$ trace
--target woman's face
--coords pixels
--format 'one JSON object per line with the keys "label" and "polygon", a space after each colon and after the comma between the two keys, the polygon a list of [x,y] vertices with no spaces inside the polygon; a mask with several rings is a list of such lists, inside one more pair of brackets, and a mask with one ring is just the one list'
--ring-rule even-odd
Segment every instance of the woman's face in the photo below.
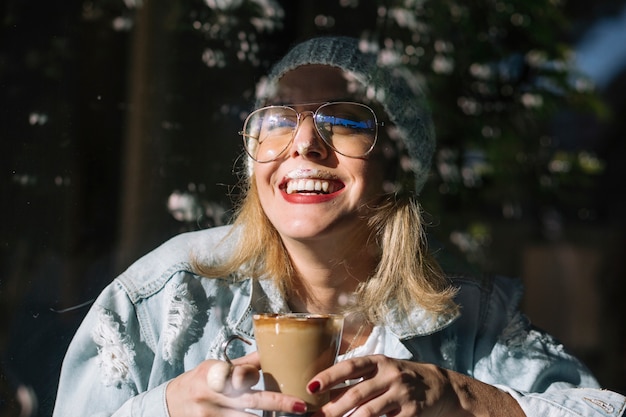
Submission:
{"label": "woman's face", "polygon": [[[362,235],[365,226],[364,220],[371,209],[367,204],[375,202],[382,193],[383,173],[381,152],[376,148],[367,156],[358,158],[347,157],[337,153],[321,139],[315,129],[311,118],[308,113],[302,120],[293,140],[285,151],[275,161],[264,163],[254,162],[254,175],[261,205],[269,219],[284,240],[308,241],[331,237],[336,240],[344,237],[349,238],[359,231]],[[305,103],[321,103],[340,100],[349,102],[353,95],[348,92],[348,84],[342,70],[328,66],[311,65],[298,68],[288,73],[280,80],[277,98],[273,104],[287,104],[301,112],[305,110],[315,111],[319,105],[298,106]]]}

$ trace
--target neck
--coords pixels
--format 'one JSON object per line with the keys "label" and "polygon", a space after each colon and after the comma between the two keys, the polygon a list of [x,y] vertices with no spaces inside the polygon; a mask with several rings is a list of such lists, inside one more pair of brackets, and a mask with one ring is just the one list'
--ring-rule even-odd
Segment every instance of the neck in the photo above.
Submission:
{"label": "neck", "polygon": [[[296,272],[294,287],[288,299],[291,309],[296,312],[327,313],[344,313],[352,305],[355,292],[360,283],[368,279],[374,271],[378,262],[378,251],[376,246],[362,244],[368,239],[360,239],[353,235],[348,244],[344,240],[342,244],[323,242],[304,242],[284,240]],[[371,331],[371,324],[359,314],[347,314],[345,318],[341,343],[339,351],[342,354],[365,343]]]}
{"label": "neck", "polygon": [[377,251],[375,247],[361,244],[367,240],[354,237],[351,244],[339,244],[335,242],[285,241],[285,245],[291,258],[296,275],[295,280],[295,286],[289,297],[289,302],[292,308],[296,311],[319,313],[342,313],[352,300],[353,295],[360,283],[368,279],[375,269],[378,261]]}

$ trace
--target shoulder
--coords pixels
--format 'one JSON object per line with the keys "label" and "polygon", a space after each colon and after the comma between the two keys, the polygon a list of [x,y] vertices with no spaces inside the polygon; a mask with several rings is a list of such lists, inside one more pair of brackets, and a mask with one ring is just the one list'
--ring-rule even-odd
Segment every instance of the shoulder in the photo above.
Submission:
{"label": "shoulder", "polygon": [[185,233],[174,237],[138,260],[106,287],[95,302],[93,310],[96,324],[103,322],[103,318],[111,317],[130,333],[141,334],[136,340],[143,339],[154,352],[163,331],[178,334],[180,328],[194,329],[193,334],[201,334],[203,326],[210,325],[214,331],[218,331],[217,320],[209,321],[209,316],[216,318],[221,317],[228,322],[236,323],[245,312],[252,299],[252,283],[250,279],[233,279],[229,276],[213,278],[206,278],[197,273],[193,265],[197,262],[218,262],[231,253],[235,238],[229,234],[230,226]]}
{"label": "shoulder", "polygon": [[479,302],[480,304],[495,303],[510,307],[518,306],[523,293],[523,284],[521,279],[498,275],[478,274],[480,275],[449,275],[448,277],[452,285],[458,289],[458,295],[460,303],[464,303],[470,300]]}
{"label": "shoulder", "polygon": [[[474,320],[478,323],[494,325],[498,327],[504,327],[512,318],[518,314],[523,292],[523,284],[521,279],[495,275],[454,275],[448,276],[453,286],[459,289],[455,300],[461,308],[462,315],[469,319]],[[492,321],[500,321],[499,326]]]}
{"label": "shoulder", "polygon": [[209,264],[219,262],[230,255],[234,246],[234,239],[229,233],[232,227],[224,226],[193,232],[183,233],[172,238],[142,257],[134,263],[116,279],[116,283],[124,289],[131,301],[135,302],[140,299],[148,297],[160,291],[173,276],[186,273],[194,274],[193,263],[200,263]]}

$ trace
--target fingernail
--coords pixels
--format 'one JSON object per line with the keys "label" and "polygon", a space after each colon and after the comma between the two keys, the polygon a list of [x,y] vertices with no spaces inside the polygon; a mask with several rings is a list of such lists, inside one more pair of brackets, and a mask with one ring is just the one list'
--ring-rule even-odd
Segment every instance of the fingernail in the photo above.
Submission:
{"label": "fingernail", "polygon": [[318,392],[321,386],[319,381],[313,381],[308,385],[307,389],[308,387],[309,392],[313,393],[313,394]]}
{"label": "fingernail", "polygon": [[293,412],[300,414],[305,413],[307,409],[307,407],[306,403],[302,402],[295,402],[293,406]]}

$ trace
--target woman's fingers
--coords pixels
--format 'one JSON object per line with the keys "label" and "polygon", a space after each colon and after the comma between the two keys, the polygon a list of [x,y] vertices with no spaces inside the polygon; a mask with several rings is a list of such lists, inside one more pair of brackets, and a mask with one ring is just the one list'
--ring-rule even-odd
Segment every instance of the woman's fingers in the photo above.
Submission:
{"label": "woman's fingers", "polygon": [[239,361],[233,361],[232,364],[224,361],[214,361],[208,370],[206,377],[208,387],[213,391],[219,393],[223,393],[227,391],[232,392],[236,392],[248,389],[257,384],[260,378],[259,369],[253,365],[254,360],[241,360]]}
{"label": "woman's fingers", "polygon": [[182,374],[170,381],[166,389],[166,400],[169,412],[172,417],[187,416],[239,416],[248,415],[249,410],[265,410],[295,413],[304,413],[306,409],[306,403],[298,398],[274,392],[252,390],[259,380],[260,376],[259,370],[253,364],[254,360],[232,365],[225,361],[211,360],[204,361],[195,368]]}
{"label": "woman's fingers", "polygon": [[378,355],[372,356],[360,357],[342,361],[319,373],[308,383],[308,390],[313,393],[330,390],[337,385],[350,380],[357,380],[369,378],[377,372],[378,368]]}
{"label": "woman's fingers", "polygon": [[230,383],[232,388],[235,393],[250,389],[259,382],[260,374],[258,370],[255,366],[248,364],[244,364],[242,365],[235,365],[232,369],[230,376]]}
{"label": "woman's fingers", "polygon": [[[309,384],[309,389],[319,387],[317,392],[322,391],[332,390],[335,385],[345,380],[360,380],[336,392],[331,391],[332,400],[322,408],[321,412],[315,415],[334,416],[342,416],[347,413],[354,417],[386,415],[401,416],[416,415],[423,411],[423,406],[429,401],[433,404],[442,396],[443,383],[435,377],[436,373],[431,366],[392,359],[381,355],[375,355],[366,357],[350,359],[339,363],[316,375]],[[426,397],[430,391],[430,398]]]}
{"label": "woman's fingers", "polygon": [[224,361],[216,361],[209,369],[206,377],[208,388],[217,393],[223,393],[227,395],[233,395],[243,391],[248,390],[258,383],[260,376],[258,369],[252,365],[247,364],[234,366]]}
{"label": "woman's fingers", "polygon": [[[398,391],[398,384],[393,385],[386,379],[380,378],[372,378],[358,383],[349,387],[323,407],[323,416],[339,416],[350,415],[351,417],[374,416],[389,415],[387,416],[397,415],[403,405],[402,401],[404,397],[401,391]],[[403,415],[416,415],[403,413]]]}
{"label": "woman's fingers", "polygon": [[268,410],[282,412],[301,414],[306,412],[306,403],[296,397],[290,396],[276,392],[251,390],[236,396],[225,396],[220,400],[220,404],[224,407],[249,410]]}
{"label": "woman's fingers", "polygon": [[[331,390],[331,401],[324,406],[322,415],[327,416],[335,416],[354,415],[351,411],[364,406],[355,416],[360,415],[376,416],[385,414],[385,411],[389,411],[393,409],[386,403],[389,400],[381,397],[389,388],[389,385],[380,379],[374,378],[356,383],[345,388],[335,389]],[[366,414],[361,413],[366,412]]]}
{"label": "woman's fingers", "polygon": [[222,361],[217,361],[210,367],[207,373],[206,378],[208,388],[215,392],[220,393],[224,392],[227,384],[229,381],[233,367],[229,363]]}
{"label": "woman's fingers", "polygon": [[306,403],[297,398],[277,393],[265,391],[257,391],[250,389],[259,381],[260,375],[259,371],[253,364],[255,359],[238,361],[243,364],[236,364],[235,360],[232,365],[222,361],[214,361],[207,373],[207,385],[215,394],[214,401],[224,407],[243,410],[267,410],[300,413],[306,411]]}

